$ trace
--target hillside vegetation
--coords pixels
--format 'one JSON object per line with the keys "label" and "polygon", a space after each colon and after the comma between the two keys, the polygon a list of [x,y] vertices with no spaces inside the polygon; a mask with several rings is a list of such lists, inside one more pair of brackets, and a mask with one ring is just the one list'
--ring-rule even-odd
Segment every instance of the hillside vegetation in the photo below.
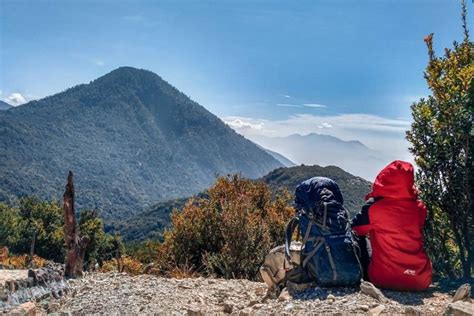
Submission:
{"label": "hillside vegetation", "polygon": [[58,199],[68,170],[72,170],[77,176],[76,190],[78,207],[95,209],[106,221],[112,218],[124,218],[147,206],[171,199],[189,196],[208,188],[219,174],[238,173],[250,178],[257,178],[283,165],[250,141],[239,135],[215,116],[152,72],[128,67],[122,67],[88,84],[83,84],[46,98],[0,112],[0,201],[11,202],[20,196],[35,195],[42,199]]}
{"label": "hillside vegetation", "polygon": [[[316,176],[322,176],[334,179],[339,185],[344,195],[345,203],[346,207],[352,214],[359,211],[364,202],[365,195],[369,193],[371,187],[371,183],[359,177],[354,176],[335,166],[322,167],[318,166],[297,166],[288,168],[279,168],[269,173],[260,179],[267,184],[272,191],[275,192],[285,189],[292,195],[296,186],[301,182],[309,178]],[[125,241],[141,241],[147,239],[162,239],[163,230],[170,224],[170,214],[173,209],[182,209],[188,199],[182,198],[159,203],[143,211],[123,220],[113,221],[111,225],[106,229],[118,231]],[[198,197],[205,197],[207,193],[203,193]]]}

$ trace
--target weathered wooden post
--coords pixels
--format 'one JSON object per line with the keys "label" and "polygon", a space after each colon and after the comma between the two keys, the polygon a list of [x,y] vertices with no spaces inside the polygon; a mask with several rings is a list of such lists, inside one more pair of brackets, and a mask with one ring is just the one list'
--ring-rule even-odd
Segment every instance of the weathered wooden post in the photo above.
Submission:
{"label": "weathered wooden post", "polygon": [[66,278],[74,278],[77,276],[82,276],[84,254],[88,241],[87,237],[79,237],[79,232],[77,228],[75,216],[75,209],[74,202],[75,196],[73,180],[73,173],[69,170],[65,192],[63,196],[64,224],[64,234],[66,246],[65,274]]}
{"label": "weathered wooden post", "polygon": [[33,220],[32,226],[33,224],[32,233],[32,239],[30,244],[30,248],[27,265],[29,267],[31,267],[33,263],[33,259],[35,247],[37,231],[36,224]]}

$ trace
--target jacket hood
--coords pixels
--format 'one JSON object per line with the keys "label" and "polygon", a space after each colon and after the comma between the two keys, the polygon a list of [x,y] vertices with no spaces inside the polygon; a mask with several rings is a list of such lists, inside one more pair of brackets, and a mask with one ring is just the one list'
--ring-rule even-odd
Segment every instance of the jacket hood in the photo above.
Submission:
{"label": "jacket hood", "polygon": [[324,177],[314,177],[303,182],[297,186],[295,193],[295,204],[306,208],[311,209],[316,205],[322,200],[326,201],[333,200],[343,205],[343,198],[339,187],[335,181],[331,179]]}
{"label": "jacket hood", "polygon": [[377,176],[373,185],[372,192],[367,195],[366,199],[382,197],[383,198],[408,199],[415,199],[419,196],[414,185],[414,168],[410,163],[398,160],[391,163],[383,169]]}

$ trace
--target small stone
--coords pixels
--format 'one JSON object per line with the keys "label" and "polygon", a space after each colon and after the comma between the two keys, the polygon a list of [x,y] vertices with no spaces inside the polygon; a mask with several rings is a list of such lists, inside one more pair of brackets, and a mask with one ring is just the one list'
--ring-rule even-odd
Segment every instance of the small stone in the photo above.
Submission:
{"label": "small stone", "polygon": [[405,311],[405,315],[410,316],[420,316],[421,314],[421,312],[419,310],[412,306],[407,306],[409,307],[406,307]]}
{"label": "small stone", "polygon": [[233,307],[232,306],[228,304],[224,304],[223,307],[223,312],[227,314],[228,314],[232,313],[233,309]]}
{"label": "small stone", "polygon": [[378,316],[385,308],[385,306],[383,305],[378,305],[378,306],[372,309],[371,308],[368,312],[368,315],[373,316]]}
{"label": "small stone", "polygon": [[294,305],[295,304],[290,303],[288,304],[284,307],[285,310],[289,310],[293,309]]}
{"label": "small stone", "polygon": [[453,303],[461,300],[470,302],[471,300],[471,288],[470,284],[466,283],[466,284],[461,285],[456,292],[452,300]]}
{"label": "small stone", "polygon": [[197,310],[189,309],[187,311],[187,315],[190,316],[202,316],[204,315],[201,311]]}
{"label": "small stone", "polygon": [[252,300],[252,302],[251,300],[247,306],[250,307],[254,306],[254,305],[258,304],[258,301],[254,300]]}
{"label": "small stone", "polygon": [[316,286],[316,284],[312,283],[301,283],[303,284],[295,283],[290,281],[286,281],[286,286],[289,292],[292,293],[299,293],[304,291],[310,288],[312,288]]}
{"label": "small stone", "polygon": [[251,308],[255,309],[259,309],[263,307],[265,305],[263,304],[256,304]]}
{"label": "small stone", "polygon": [[335,296],[331,294],[330,293],[327,297],[327,300],[329,304],[335,303],[334,302],[335,300]]}
{"label": "small stone", "polygon": [[291,299],[291,297],[287,289],[286,288],[282,290],[278,298],[278,301],[287,301]]}
{"label": "small stone", "polygon": [[386,299],[382,292],[371,283],[370,282],[362,281],[360,285],[361,292],[372,297],[376,299],[380,302],[382,302],[386,301]]}
{"label": "small stone", "polygon": [[255,294],[259,296],[262,296],[266,294],[267,292],[267,288],[261,287],[259,287],[255,289]]}
{"label": "small stone", "polygon": [[358,305],[357,308],[363,311],[367,311],[369,310],[369,306],[367,305]]}
{"label": "small stone", "polygon": [[253,315],[253,313],[252,309],[248,308],[246,308],[244,309],[239,311],[238,314],[240,316],[248,316]]}
{"label": "small stone", "polygon": [[459,301],[452,303],[448,304],[448,305],[444,313],[445,316],[470,316],[474,315],[474,303],[469,302],[465,301]]}

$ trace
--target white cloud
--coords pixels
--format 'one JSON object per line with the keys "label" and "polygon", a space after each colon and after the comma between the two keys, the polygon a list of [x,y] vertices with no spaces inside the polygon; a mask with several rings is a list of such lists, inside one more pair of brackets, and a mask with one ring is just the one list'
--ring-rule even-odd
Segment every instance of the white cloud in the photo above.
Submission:
{"label": "white cloud", "polygon": [[264,124],[263,122],[254,124],[251,123],[243,120],[239,118],[234,118],[236,119],[229,119],[225,121],[224,122],[231,127],[236,130],[252,129],[256,130],[260,130],[263,128]]}
{"label": "white cloud", "polygon": [[301,107],[319,108],[327,108],[327,106],[325,105],[313,103],[296,104],[290,103],[278,103],[277,106],[282,107],[303,108]]}
{"label": "white cloud", "polygon": [[306,103],[302,105],[306,107],[319,108],[327,108],[327,106],[325,105],[313,103]]}
{"label": "white cloud", "polygon": [[17,93],[12,93],[8,96],[4,98],[4,101],[8,103],[13,106],[17,106],[23,104],[27,102],[26,98],[21,94],[16,92]]}
{"label": "white cloud", "polygon": [[294,134],[298,134],[305,135],[311,133],[322,133],[340,138],[344,140],[358,140],[373,149],[383,152],[396,159],[403,159],[411,161],[412,157],[408,152],[408,143],[405,139],[405,131],[410,127],[410,121],[402,119],[394,119],[368,114],[344,114],[328,116],[305,114],[298,114],[282,120],[276,120],[260,119],[240,117],[226,117],[222,119],[227,122],[238,120],[241,128],[236,125],[228,124],[241,134],[250,139],[260,136],[275,137],[282,137]]}
{"label": "white cloud", "polygon": [[317,127],[321,129],[326,128],[331,128],[333,127],[330,123],[324,122],[322,124]]}
{"label": "white cloud", "polygon": [[283,95],[283,97],[287,98],[291,98],[291,96],[289,95]]}
{"label": "white cloud", "polygon": [[301,106],[302,105],[293,104],[281,103],[277,103],[279,104],[275,104],[280,107],[285,107],[300,108]]}
{"label": "white cloud", "polygon": [[[317,126],[333,127],[339,131],[344,131],[352,133],[356,131],[364,132],[385,133],[402,133],[408,129],[410,122],[402,119],[391,119],[369,114],[344,114],[329,116],[321,116],[309,114],[297,114],[283,120],[271,120],[240,117],[226,117],[222,119],[226,121],[238,119],[242,124],[256,125],[263,124],[264,128],[259,128],[258,134],[268,136],[285,136],[296,133],[305,134],[317,131]],[[272,134],[268,134],[269,130],[278,132]]]}

